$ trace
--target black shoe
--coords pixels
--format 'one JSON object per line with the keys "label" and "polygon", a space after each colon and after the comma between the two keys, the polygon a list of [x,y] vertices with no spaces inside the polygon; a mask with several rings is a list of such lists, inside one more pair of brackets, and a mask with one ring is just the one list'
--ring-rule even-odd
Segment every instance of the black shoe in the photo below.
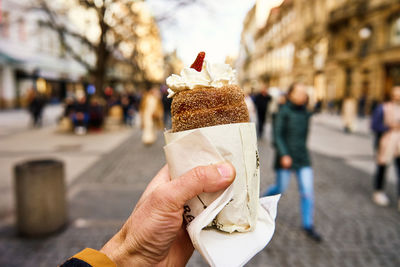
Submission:
{"label": "black shoe", "polygon": [[314,228],[303,228],[303,229],[308,237],[316,242],[322,242],[322,238],[320,234],[315,231]]}

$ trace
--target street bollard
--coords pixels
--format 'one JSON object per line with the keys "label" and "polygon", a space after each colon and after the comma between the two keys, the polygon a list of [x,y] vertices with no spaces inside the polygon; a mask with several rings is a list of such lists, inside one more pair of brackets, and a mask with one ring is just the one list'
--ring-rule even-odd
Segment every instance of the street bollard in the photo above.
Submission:
{"label": "street bollard", "polygon": [[15,166],[14,173],[15,184],[16,210],[17,228],[20,235],[32,237],[39,237],[48,235],[61,229],[66,224],[67,218],[67,214],[66,193],[64,181],[64,167],[63,162],[50,159],[36,160],[24,162]]}

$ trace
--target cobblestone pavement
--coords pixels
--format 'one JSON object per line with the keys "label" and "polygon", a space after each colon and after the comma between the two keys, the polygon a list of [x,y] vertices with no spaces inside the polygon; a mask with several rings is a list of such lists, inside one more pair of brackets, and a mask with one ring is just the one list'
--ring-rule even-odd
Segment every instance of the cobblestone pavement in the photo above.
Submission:
{"label": "cobblestone pavement", "polygon": [[13,192],[12,187],[14,166],[24,161],[42,159],[56,159],[64,162],[65,176],[67,186],[78,177],[80,173],[89,167],[102,157],[103,155],[117,147],[123,141],[130,136],[132,129],[121,129],[117,131],[105,131],[97,133],[90,133],[84,136],[78,136],[74,134],[64,133],[57,133],[55,125],[45,127],[38,129],[31,129],[19,130],[15,133],[5,136],[0,136],[0,222],[5,217],[12,213],[14,205]]}
{"label": "cobblestone pavement", "polygon": [[[249,262],[246,266],[400,266],[400,214],[393,205],[387,208],[378,208],[370,202],[371,188],[371,174],[349,164],[346,158],[325,154],[315,150],[312,155],[315,170],[316,212],[316,227],[323,236],[325,242],[317,244],[307,239],[300,229],[299,203],[296,182],[292,181],[287,194],[282,197],[279,205],[276,232],[270,244]],[[155,145],[146,148],[141,144],[139,132],[134,131],[131,137],[116,149],[105,155],[90,168],[80,175],[69,187],[70,221],[65,230],[54,236],[38,240],[17,238],[11,222],[0,222],[0,266],[55,266],[85,247],[100,248],[119,228],[130,213],[149,180],[153,177],[165,161],[162,151],[163,141],[161,136]],[[259,144],[262,167],[262,191],[274,181],[274,175],[271,169],[273,157],[273,153],[267,141],[263,140]],[[322,131],[328,138],[345,143],[347,138],[353,138],[318,124],[313,126],[312,147],[323,146],[324,138],[313,138]],[[207,266],[196,252],[187,265],[192,267]],[[395,192],[393,184],[388,184],[389,198],[395,200]],[[365,161],[373,164],[372,158],[366,157]],[[354,151],[357,152],[357,143],[354,143]],[[368,136],[357,136],[363,142],[360,138],[368,138]]]}
{"label": "cobblestone pavement", "polygon": [[[32,122],[30,114],[27,109],[14,109],[10,110],[0,110],[0,138],[12,135],[17,133],[26,131],[32,128]],[[63,106],[60,104],[54,104],[50,105],[46,105],[43,111],[42,120],[42,126],[55,125],[57,121],[63,112]]]}

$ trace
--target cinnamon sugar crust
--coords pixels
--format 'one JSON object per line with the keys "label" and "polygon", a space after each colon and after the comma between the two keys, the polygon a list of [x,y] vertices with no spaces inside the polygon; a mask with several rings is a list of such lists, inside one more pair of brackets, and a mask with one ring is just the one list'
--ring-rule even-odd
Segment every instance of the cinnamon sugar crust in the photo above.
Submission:
{"label": "cinnamon sugar crust", "polygon": [[183,91],[176,94],[173,98],[171,107],[172,123],[172,131],[175,132],[199,128],[225,124],[249,122],[249,115],[247,107],[244,100],[244,94],[240,87],[233,85],[228,85],[220,88],[209,87],[199,88]]}

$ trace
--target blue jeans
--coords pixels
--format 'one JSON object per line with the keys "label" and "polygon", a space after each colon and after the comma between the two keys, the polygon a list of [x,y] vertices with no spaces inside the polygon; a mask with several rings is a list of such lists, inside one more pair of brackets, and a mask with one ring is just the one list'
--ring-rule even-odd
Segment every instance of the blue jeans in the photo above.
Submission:
{"label": "blue jeans", "polygon": [[73,114],[72,119],[72,121],[74,125],[74,127],[81,126],[86,127],[86,129],[89,121],[89,115],[88,113],[84,113],[84,118],[82,120],[78,120],[76,114]]}
{"label": "blue jeans", "polygon": [[[314,200],[313,183],[313,171],[311,167],[302,167],[296,171],[301,200],[301,209],[302,223],[304,228],[309,228],[313,227]],[[278,169],[276,173],[276,184],[271,186],[267,190],[263,195],[266,196],[280,194],[285,192],[289,184],[291,176],[291,170],[285,169]]]}

